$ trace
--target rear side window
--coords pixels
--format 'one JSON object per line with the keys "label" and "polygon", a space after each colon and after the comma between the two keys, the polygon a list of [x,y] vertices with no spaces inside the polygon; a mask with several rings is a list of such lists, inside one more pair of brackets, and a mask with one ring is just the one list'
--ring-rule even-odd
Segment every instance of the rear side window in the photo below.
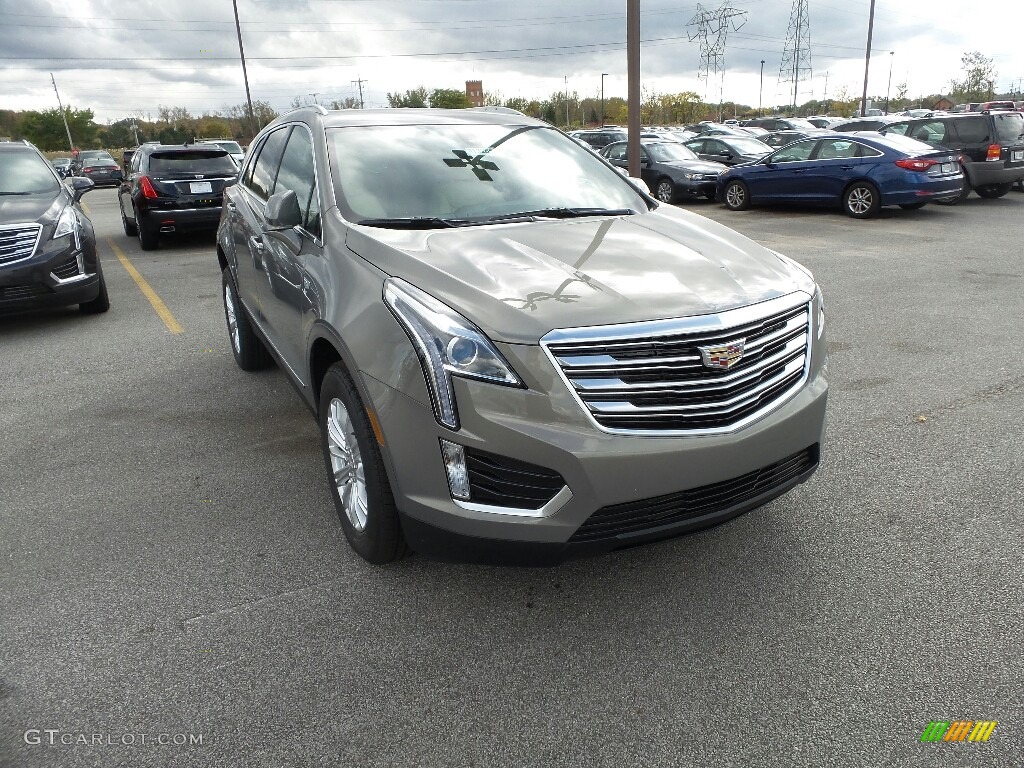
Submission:
{"label": "rear side window", "polygon": [[823,160],[832,159],[846,159],[856,157],[858,153],[858,149],[861,145],[848,140],[837,139],[823,140],[818,152],[817,159]]}
{"label": "rear side window", "polygon": [[302,217],[304,229],[319,237],[319,210],[312,152],[312,143],[308,132],[303,127],[294,127],[282,157],[273,193],[289,190],[295,192]]}
{"label": "rear side window", "polygon": [[261,199],[265,201],[269,198],[277,174],[280,161],[290,128],[281,128],[269,134],[263,145],[250,178],[246,180],[246,186]]}
{"label": "rear side window", "polygon": [[176,152],[155,152],[150,155],[149,166],[149,172],[154,175],[161,176],[216,175],[233,175],[237,170],[232,160],[223,150],[192,150]]}
{"label": "rear side window", "polygon": [[626,160],[627,144],[616,144],[609,149],[607,154],[608,160]]}
{"label": "rear side window", "polygon": [[910,127],[910,123],[897,123],[886,126],[884,128],[881,132],[885,134],[889,134],[908,135],[908,131]]}
{"label": "rear side window", "polygon": [[1024,115],[1020,114],[1008,114],[1004,115],[996,115],[992,116],[995,125],[997,140],[1001,143],[1007,143],[1012,144],[1019,143],[1024,136]]}
{"label": "rear side window", "polygon": [[989,122],[987,118],[983,117],[972,118],[974,117],[950,121],[961,141],[968,144],[981,143],[985,143],[989,141]]}

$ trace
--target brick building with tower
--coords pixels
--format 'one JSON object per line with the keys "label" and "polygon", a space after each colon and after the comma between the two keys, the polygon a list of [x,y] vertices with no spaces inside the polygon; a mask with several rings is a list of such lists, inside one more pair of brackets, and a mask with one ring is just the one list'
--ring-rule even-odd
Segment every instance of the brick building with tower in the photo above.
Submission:
{"label": "brick building with tower", "polygon": [[484,95],[482,85],[482,81],[477,80],[466,81],[465,89],[467,99],[471,106],[476,107],[483,106],[484,102]]}

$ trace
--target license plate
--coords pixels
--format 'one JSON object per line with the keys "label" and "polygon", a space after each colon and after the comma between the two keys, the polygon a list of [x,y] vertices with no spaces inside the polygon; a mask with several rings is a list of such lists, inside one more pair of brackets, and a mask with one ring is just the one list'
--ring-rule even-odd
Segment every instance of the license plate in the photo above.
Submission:
{"label": "license plate", "polygon": [[944,174],[950,174],[954,173],[959,172],[959,163],[943,163],[941,167],[941,172]]}
{"label": "license plate", "polygon": [[1017,162],[1024,161],[1024,150],[1016,150],[1018,151],[1013,151],[1012,156],[1012,161]]}
{"label": "license plate", "polygon": [[207,181],[201,182],[190,182],[190,189],[191,193],[195,194],[208,193],[212,192],[212,183]]}

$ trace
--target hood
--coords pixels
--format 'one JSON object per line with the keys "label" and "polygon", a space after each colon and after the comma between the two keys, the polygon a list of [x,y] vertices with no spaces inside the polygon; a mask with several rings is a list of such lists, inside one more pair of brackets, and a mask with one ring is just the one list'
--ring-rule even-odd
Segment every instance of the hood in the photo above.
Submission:
{"label": "hood", "polygon": [[692,160],[688,161],[675,161],[662,164],[688,172],[706,174],[713,173],[718,173],[727,169],[726,165],[717,162],[700,160]]}
{"label": "hood", "polygon": [[666,206],[644,214],[420,231],[352,227],[347,234],[347,247],[390,275],[401,277],[459,311],[497,341],[533,344],[552,329],[643,321],[707,314],[763,301],[801,289],[813,294],[813,283],[807,275],[787,265],[768,250],[733,231],[703,217]]}
{"label": "hood", "polygon": [[24,195],[0,195],[0,226],[33,223],[38,222],[44,224],[58,216],[63,207],[70,202],[62,193],[47,192],[42,194]]}

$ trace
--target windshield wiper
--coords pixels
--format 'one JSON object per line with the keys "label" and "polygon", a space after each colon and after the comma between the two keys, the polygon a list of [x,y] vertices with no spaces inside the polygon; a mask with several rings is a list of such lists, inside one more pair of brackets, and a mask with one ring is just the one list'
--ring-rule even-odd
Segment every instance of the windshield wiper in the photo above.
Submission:
{"label": "windshield wiper", "polygon": [[557,207],[497,215],[486,217],[486,222],[491,222],[522,219],[527,220],[534,220],[538,218],[573,218],[593,216],[611,216],[634,215],[635,211],[628,209],[581,208]]}
{"label": "windshield wiper", "polygon": [[451,228],[469,225],[470,222],[460,219],[448,219],[437,217],[407,217],[405,218],[370,218],[357,221],[359,225],[383,228],[402,229],[428,229]]}

